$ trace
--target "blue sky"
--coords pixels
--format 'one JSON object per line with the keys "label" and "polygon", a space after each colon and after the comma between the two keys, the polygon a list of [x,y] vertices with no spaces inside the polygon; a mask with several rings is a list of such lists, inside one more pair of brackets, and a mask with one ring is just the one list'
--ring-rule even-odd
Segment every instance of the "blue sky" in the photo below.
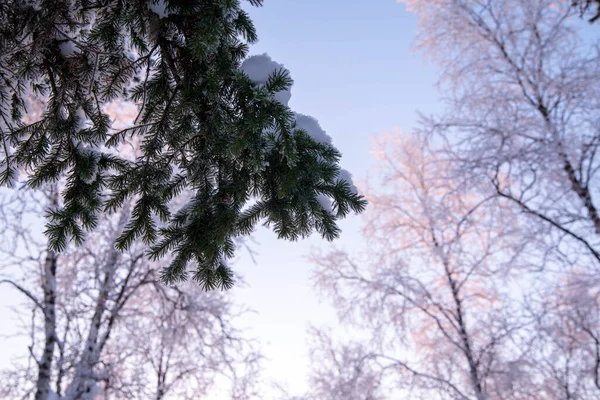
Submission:
{"label": "blue sky", "polygon": [[[372,137],[397,129],[408,132],[418,121],[418,110],[428,115],[440,109],[439,94],[435,88],[438,72],[433,65],[425,63],[421,56],[410,50],[417,29],[415,16],[405,11],[404,6],[392,0],[319,1],[315,0],[267,0],[262,8],[248,8],[259,34],[259,42],[251,48],[251,54],[266,53],[290,70],[294,83],[290,105],[293,110],[317,118],[343,154],[342,166],[352,172],[358,184],[367,178],[375,163],[369,152]],[[294,243],[279,241],[267,229],[260,229],[255,236],[258,244],[250,244],[258,254],[255,265],[244,255],[234,268],[245,276],[248,288],[234,290],[238,301],[257,312],[243,321],[262,342],[266,359],[265,377],[286,384],[293,393],[300,393],[305,386],[307,368],[306,328],[310,325],[335,325],[335,311],[325,302],[320,302],[310,283],[311,265],[307,259],[312,248],[327,249],[336,246],[348,249],[360,247],[362,217],[352,217],[342,222],[343,236],[331,245],[315,235],[309,239]]]}

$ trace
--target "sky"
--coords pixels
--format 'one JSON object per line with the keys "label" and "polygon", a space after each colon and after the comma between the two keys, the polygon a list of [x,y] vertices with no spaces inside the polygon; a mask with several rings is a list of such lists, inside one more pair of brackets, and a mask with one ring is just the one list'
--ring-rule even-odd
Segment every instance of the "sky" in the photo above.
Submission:
{"label": "sky", "polygon": [[[374,175],[375,159],[369,153],[373,137],[395,130],[407,132],[418,123],[418,113],[430,114],[440,110],[439,94],[435,86],[439,71],[411,49],[417,29],[415,16],[393,0],[327,0],[266,0],[262,8],[247,7],[257,29],[259,42],[251,47],[250,55],[266,53],[275,61],[282,64],[289,70],[294,81],[290,106],[294,111],[315,117],[343,155],[341,165],[352,173],[358,186]],[[336,326],[336,313],[326,300],[321,301],[312,287],[310,278],[313,267],[307,257],[316,249],[326,250],[335,247],[349,249],[361,248],[362,216],[352,216],[341,222],[343,233],[334,243],[325,242],[317,234],[306,240],[291,243],[277,240],[274,234],[263,228],[257,231],[249,245],[257,253],[254,263],[246,252],[233,267],[245,277],[246,287],[233,289],[236,301],[257,312],[244,317],[243,324],[251,335],[260,339],[265,357],[264,378],[278,382],[289,389],[290,394],[300,394],[306,389],[308,370],[307,328],[312,324],[316,326]]]}
{"label": "sky", "polygon": [[[315,117],[343,155],[341,166],[354,174],[354,182],[359,186],[375,174],[375,160],[369,153],[372,137],[396,130],[407,132],[418,122],[418,111],[429,114],[439,111],[440,103],[435,84],[439,71],[410,49],[417,29],[415,16],[405,11],[404,5],[391,0],[266,0],[262,8],[247,7],[258,32],[259,42],[251,47],[250,55],[266,53],[289,70],[294,81],[290,106],[294,111]],[[291,394],[301,394],[307,387],[308,366],[307,329],[310,325],[336,327],[336,316],[333,308],[312,289],[310,278],[313,267],[307,259],[313,249],[358,249],[362,244],[361,232],[362,216],[352,216],[339,223],[344,233],[333,243],[326,242],[317,235],[295,243],[277,240],[274,234],[263,228],[259,229],[248,244],[256,254],[253,261],[245,251],[232,267],[245,278],[245,286],[233,288],[232,293],[238,303],[254,311],[239,322],[246,328],[249,335],[259,339],[265,359],[263,377],[267,381],[275,381],[288,388]],[[18,303],[18,299],[3,289],[0,299],[0,321],[14,320],[14,315],[7,306]],[[21,349],[26,341],[14,339],[0,347],[0,367],[5,366],[12,350]]]}

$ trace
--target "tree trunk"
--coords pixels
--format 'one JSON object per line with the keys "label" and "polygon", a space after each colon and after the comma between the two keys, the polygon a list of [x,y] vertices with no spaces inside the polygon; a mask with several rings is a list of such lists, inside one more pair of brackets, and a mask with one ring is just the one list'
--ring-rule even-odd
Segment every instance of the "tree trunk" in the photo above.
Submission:
{"label": "tree trunk", "polygon": [[[66,390],[63,400],[93,399],[95,396],[93,392],[98,379],[94,373],[94,369],[99,361],[104,343],[100,340],[104,313],[109,311],[109,297],[113,288],[114,284],[115,275],[117,271],[120,252],[113,248],[108,255],[106,261],[100,270],[104,271],[104,277],[98,295],[87,338],[79,360],[76,366],[73,378]],[[118,224],[117,235],[120,233],[128,218],[128,208],[126,207],[122,212]],[[108,339],[112,325],[108,323],[102,337]]]}
{"label": "tree trunk", "polygon": [[102,319],[104,314],[108,307],[108,297],[113,284],[119,254],[117,250],[112,250],[104,267],[105,275],[101,285],[89,329],[87,338],[80,358],[75,369],[74,376],[65,393],[64,400],[69,400],[84,399],[93,392],[93,387],[96,381],[94,374],[94,369],[100,358],[99,343],[100,332],[102,325]]}
{"label": "tree trunk", "polygon": [[42,287],[44,295],[43,303],[44,321],[44,329],[45,339],[42,356],[39,362],[38,371],[38,378],[36,384],[35,400],[45,400],[49,399],[52,366],[56,341],[56,276],[57,256],[53,251],[48,250],[44,264]]}

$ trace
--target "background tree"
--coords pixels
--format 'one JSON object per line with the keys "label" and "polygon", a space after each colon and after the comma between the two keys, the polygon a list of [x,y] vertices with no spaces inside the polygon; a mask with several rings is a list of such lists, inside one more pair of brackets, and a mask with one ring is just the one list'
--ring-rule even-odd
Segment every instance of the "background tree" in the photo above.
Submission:
{"label": "background tree", "polygon": [[590,279],[584,271],[569,274],[566,281],[548,284],[541,296],[528,304],[529,308],[537,318],[533,328],[530,352],[525,359],[520,368],[523,375],[538,382],[540,395],[565,399],[600,399],[600,388],[598,380],[599,365],[598,350],[598,335],[600,331],[599,317],[598,287],[595,279]]}
{"label": "background tree", "polygon": [[377,150],[385,169],[381,193],[367,196],[372,208],[365,233],[369,246],[363,257],[355,257],[339,250],[312,258],[317,265],[315,276],[316,286],[333,300],[343,321],[356,329],[362,328],[368,339],[364,356],[383,377],[383,387],[394,390],[395,396],[411,392],[411,398],[506,399],[507,393],[495,384],[505,365],[520,356],[520,349],[514,346],[520,327],[531,323],[518,308],[516,296],[512,295],[504,278],[511,273],[509,268],[524,247],[511,236],[519,228],[512,223],[516,219],[506,207],[499,207],[497,199],[453,183],[447,174],[447,163],[430,150],[426,143],[416,138],[389,137]]}
{"label": "background tree", "polygon": [[309,341],[311,368],[309,378],[309,390],[301,396],[293,396],[280,385],[275,385],[281,394],[276,399],[297,400],[319,400],[323,399],[334,400],[342,399],[357,400],[382,400],[387,398],[382,387],[382,374],[376,363],[376,359],[362,343],[358,342],[346,343],[342,345],[335,344],[330,331],[311,327],[309,334]]}
{"label": "background tree", "polygon": [[[448,90],[448,114],[424,120],[423,132],[447,144],[443,158],[451,160],[455,170],[454,176],[468,185],[480,185],[522,213],[525,239],[534,245],[525,261],[542,273],[536,278],[535,311],[541,323],[538,327],[546,336],[545,354],[537,354],[545,363],[533,361],[533,365],[562,365],[559,370],[537,371],[552,378],[564,398],[597,398],[596,374],[597,296],[599,257],[599,222],[597,208],[600,98],[596,81],[600,65],[597,43],[585,42],[578,34],[577,8],[565,2],[508,0],[503,2],[439,1],[434,8],[426,2],[414,1],[407,2],[419,16],[421,29],[419,46],[443,67],[443,80]],[[581,319],[581,300],[587,298],[586,317]],[[557,298],[554,293],[572,293],[566,298]]]}
{"label": "background tree", "polygon": [[349,343],[338,347],[333,343],[330,333],[316,328],[312,328],[309,336],[310,340],[309,346],[311,350],[311,364],[310,389],[309,394],[305,396],[306,399],[357,400],[380,400],[384,399],[381,386],[381,372],[372,366],[374,359],[361,343]]}
{"label": "background tree", "polygon": [[576,261],[597,268],[600,259],[597,244],[600,226],[596,202],[598,184],[597,151],[600,138],[598,129],[600,92],[595,82],[600,68],[600,59],[595,44],[589,45],[581,40],[574,25],[576,10],[566,2],[509,0],[493,2],[441,0],[432,2],[414,0],[406,3],[419,15],[420,27],[418,46],[443,68],[442,82],[447,90],[448,113],[425,120],[422,130],[447,143],[448,158],[455,161],[457,178],[472,184],[491,185],[496,194],[531,218],[532,236],[538,236],[554,254],[573,258],[577,254],[566,249],[578,248],[582,258]]}
{"label": "background tree", "polygon": [[[225,259],[233,257],[235,237],[250,233],[259,221],[273,226],[279,237],[293,240],[317,231],[330,241],[339,235],[336,219],[365,208],[365,202],[354,190],[339,167],[340,152],[329,143],[319,142],[297,125],[295,116],[276,94],[288,90],[292,82],[287,70],[279,69],[260,82],[255,82],[239,67],[251,43],[257,40],[255,29],[239,1],[166,1],[12,0],[0,4],[0,132],[2,147],[0,183],[10,185],[23,175],[32,189],[65,179],[60,206],[51,211],[46,231],[51,249],[57,253],[65,250],[70,239],[81,245],[86,231],[96,229],[100,212],[114,213],[128,201],[133,201],[130,217],[116,242],[118,250],[126,250],[138,239],[150,247],[153,259],[175,253],[161,277],[169,284],[188,277],[187,264],[197,265],[191,276],[206,288],[230,287],[234,280]],[[115,130],[105,106],[117,99],[132,101],[140,110],[132,126]],[[45,98],[45,110],[39,120],[25,123],[29,99]],[[120,155],[119,146],[125,139],[140,141],[140,153],[133,161]],[[172,201],[184,188],[194,192],[187,204],[175,209]],[[324,197],[333,199],[333,210],[324,210],[317,199]],[[262,0],[250,0],[251,5],[261,6]]]}
{"label": "background tree", "polygon": [[[315,255],[315,281],[318,289],[332,300],[339,312],[340,320],[356,335],[353,343],[339,344],[320,331],[312,347],[318,356],[313,360],[311,386],[306,398],[333,398],[345,387],[368,380],[374,398],[392,398],[518,400],[546,398],[569,399],[600,399],[598,387],[598,294],[596,281],[573,269],[554,271],[550,264],[542,274],[528,259],[537,256],[538,241],[526,239],[527,228],[519,213],[492,192],[479,192],[477,186],[467,187],[452,180],[453,171],[441,153],[418,137],[390,136],[379,143],[377,154],[383,163],[382,189],[376,194],[367,196],[371,204],[365,234],[368,246],[362,257],[338,251]],[[356,387],[355,393],[365,393]]]}
{"label": "background tree", "polygon": [[[2,242],[2,285],[11,287],[24,296],[25,304],[18,309],[23,322],[21,334],[30,338],[28,357],[15,361],[13,368],[4,372],[0,393],[4,398],[21,398],[79,400],[98,398],[198,398],[214,387],[214,381],[225,378],[231,382],[232,398],[243,399],[252,394],[252,384],[256,383],[259,357],[252,345],[232,324],[238,312],[225,293],[206,292],[196,285],[182,284],[177,287],[170,287],[159,283],[160,265],[145,258],[143,244],[135,243],[125,252],[117,251],[113,244],[124,228],[130,211],[127,207],[102,222],[83,247],[70,246],[58,256],[47,247],[47,240],[33,229],[40,221],[48,198],[32,192],[17,192],[17,196],[6,196],[2,208],[2,230],[8,240]],[[50,201],[56,201],[56,192],[50,191]]]}
{"label": "background tree", "polygon": [[443,68],[441,83],[447,109],[442,115],[424,118],[415,135],[385,142],[376,153],[386,161],[382,190],[369,198],[372,207],[364,237],[371,241],[363,259],[339,251],[315,257],[317,286],[332,298],[344,322],[366,330],[368,351],[380,364],[383,385],[411,398],[504,399],[598,399],[598,251],[599,227],[596,202],[598,194],[598,87],[596,80],[600,60],[596,45],[581,40],[577,27],[579,9],[567,2],[511,0],[495,1],[465,0],[406,1],[408,8],[418,14],[420,29],[417,46]]}

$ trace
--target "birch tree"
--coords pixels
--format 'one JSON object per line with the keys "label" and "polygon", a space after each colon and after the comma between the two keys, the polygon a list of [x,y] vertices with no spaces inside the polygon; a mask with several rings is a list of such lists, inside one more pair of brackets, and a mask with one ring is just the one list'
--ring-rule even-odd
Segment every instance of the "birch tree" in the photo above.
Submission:
{"label": "birch tree", "polygon": [[535,250],[526,260],[540,272],[536,279],[545,281],[531,309],[537,316],[538,353],[531,362],[537,366],[545,365],[550,369],[537,371],[534,376],[545,376],[553,382],[555,392],[551,395],[560,398],[597,398],[597,298],[600,234],[598,211],[598,145],[600,141],[600,102],[597,80],[600,64],[597,41],[584,40],[580,35],[577,18],[581,4],[591,10],[594,2],[526,1],[425,1],[411,0],[404,2],[419,16],[420,30],[417,46],[443,68],[442,87],[446,89],[448,112],[443,115],[424,119],[421,131],[445,143],[445,158],[452,162],[455,178],[471,185],[479,185],[522,214],[526,239],[535,241]]}
{"label": "birch tree", "polygon": [[387,386],[396,389],[396,396],[410,391],[412,398],[503,399],[506,393],[496,384],[502,367],[519,357],[521,351],[513,345],[518,339],[518,331],[529,322],[519,310],[503,279],[517,269],[516,258],[526,247],[514,239],[513,233],[520,228],[509,209],[500,206],[496,198],[452,184],[447,174],[447,163],[428,148],[427,143],[416,138],[389,137],[377,148],[384,167],[383,191],[375,195],[368,194],[371,210],[365,233],[369,248],[363,256],[354,256],[342,251],[316,255],[313,259],[317,266],[315,277],[317,287],[334,301],[343,322],[365,329],[370,345],[364,357],[377,366]]}
{"label": "birch tree", "polygon": [[545,0],[511,0],[495,1],[473,0],[444,0],[428,1],[410,0],[405,2],[419,17],[420,29],[416,46],[443,68],[441,84],[446,89],[448,112],[443,115],[424,119],[422,130],[448,143],[448,157],[454,159],[457,175],[471,184],[487,184],[499,196],[531,219],[533,233],[546,243],[546,249],[561,257],[568,253],[573,264],[575,253],[582,256],[576,261],[597,269],[600,261],[599,247],[600,219],[597,208],[599,123],[600,89],[596,82],[600,67],[597,44],[588,44],[579,37],[576,24],[577,9],[568,2]]}
{"label": "birch tree", "polygon": [[309,335],[310,340],[309,347],[311,352],[310,357],[312,367],[309,382],[310,392],[303,397],[307,399],[354,400],[381,400],[385,399],[382,387],[381,372],[374,364],[375,359],[362,342],[356,342],[337,345],[332,341],[331,333],[321,329],[311,328]]}
{"label": "birch tree", "polygon": [[597,281],[572,267],[566,275],[563,264],[555,274],[550,267],[541,272],[528,260],[538,255],[539,241],[525,237],[529,231],[526,220],[501,198],[476,186],[467,186],[452,179],[454,172],[444,155],[421,138],[408,136],[387,136],[379,142],[376,152],[383,164],[382,189],[375,194],[367,193],[370,209],[364,234],[368,249],[358,255],[339,250],[314,255],[316,286],[337,307],[341,322],[358,335],[357,343],[338,344],[322,333],[313,348],[319,355],[314,361],[311,384],[313,392],[320,390],[318,398],[333,398],[344,387],[365,378],[359,371],[367,372],[381,398],[528,400],[543,398],[564,399],[598,399],[599,338]]}
{"label": "birch tree", "polygon": [[[83,247],[71,247],[59,256],[48,248],[46,239],[28,228],[40,223],[40,213],[46,206],[49,198],[26,192],[21,192],[2,206],[3,254],[2,283],[21,294],[28,303],[18,310],[26,316],[22,332],[30,338],[27,357],[15,361],[13,369],[5,371],[0,393],[7,398],[34,398],[38,400],[112,398],[196,398],[207,393],[219,375],[231,381],[231,389],[240,399],[252,389],[249,380],[255,380],[259,357],[247,339],[234,328],[235,307],[224,293],[208,293],[193,284],[170,288],[158,282],[160,265],[145,259],[143,245],[133,246],[126,252],[116,250],[114,244],[130,214],[128,207],[102,222],[101,228],[94,232]],[[52,190],[49,201],[59,201]]]}
{"label": "birch tree", "polygon": [[573,275],[570,280],[549,287],[542,301],[537,304],[539,318],[535,326],[535,335],[532,340],[531,357],[529,361],[529,376],[539,382],[540,395],[562,399],[600,399],[600,389],[598,378],[600,362],[598,357],[600,325],[598,319],[598,289],[596,285],[580,281],[582,276]]}
{"label": "birch tree", "polygon": [[321,328],[311,327],[308,333],[308,346],[310,353],[311,367],[308,378],[308,391],[301,395],[292,395],[281,385],[274,385],[279,395],[275,398],[279,400],[382,400],[387,399],[387,391],[382,381],[383,375],[373,356],[365,344],[358,341],[340,344],[335,341],[330,330]]}
{"label": "birch tree", "polygon": [[596,44],[590,44],[577,35],[578,8],[570,2],[543,0],[407,0],[408,9],[418,14],[420,29],[416,46],[442,68],[441,86],[448,111],[440,116],[425,117],[417,130],[417,145],[389,142],[377,152],[386,162],[383,194],[369,196],[372,210],[365,235],[371,242],[364,258],[352,257],[342,251],[315,258],[317,286],[333,299],[344,321],[366,328],[373,346],[373,358],[382,361],[381,370],[399,377],[391,387],[416,390],[424,398],[523,399],[598,399],[598,305],[597,300],[600,221],[597,210],[599,87],[596,82],[600,60]]}

